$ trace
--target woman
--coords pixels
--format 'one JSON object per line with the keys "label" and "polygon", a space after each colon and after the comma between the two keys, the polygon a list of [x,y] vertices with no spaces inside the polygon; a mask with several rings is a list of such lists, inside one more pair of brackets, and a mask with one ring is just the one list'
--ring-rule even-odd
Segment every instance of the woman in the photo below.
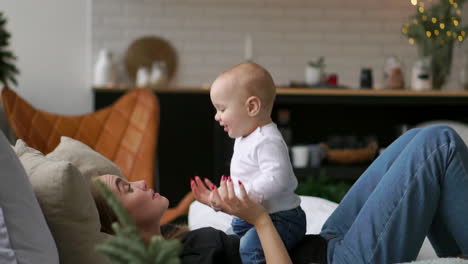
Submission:
{"label": "woman", "polygon": [[[454,130],[446,126],[433,126],[427,128],[410,130],[395,141],[374,161],[353,186],[336,209],[323,226],[321,234],[327,241],[326,251],[328,263],[396,263],[410,261],[415,259],[426,235],[428,236],[439,257],[468,256],[468,149]],[[257,230],[268,263],[292,263],[268,216],[262,207],[249,199],[242,184],[239,185],[243,197],[237,198],[233,191],[233,182],[221,182],[221,192],[207,180],[208,190],[198,177],[191,185],[196,198],[202,202],[251,222]],[[153,196],[151,190],[147,195],[160,209],[150,209],[151,205],[144,205],[129,201],[132,190],[138,187],[133,183],[120,185],[102,178],[118,194],[123,204],[136,220],[143,234],[161,234],[157,219],[145,215],[151,212],[155,216],[161,215],[167,204],[167,200],[158,196]]]}
{"label": "woman", "polygon": [[[116,175],[104,175],[97,178],[107,185],[116,196],[140,230],[143,238],[148,241],[155,235],[162,235],[166,238],[180,238],[183,244],[182,263],[240,263],[239,248],[239,239],[234,235],[228,236],[221,231],[210,228],[206,228],[193,231],[177,228],[164,234],[159,222],[163,213],[168,207],[168,200],[151,189],[147,187],[144,181],[128,182]],[[275,260],[267,258],[267,263],[292,263],[282,242],[272,223],[268,213],[258,204],[249,199],[243,186],[241,184],[242,199],[232,196],[234,191],[232,182],[223,182],[222,184],[227,191],[225,195],[219,194],[215,187],[213,193],[219,201],[219,206],[226,212],[242,218],[253,224],[257,229],[263,244],[269,257],[275,256]],[[100,215],[103,231],[112,234],[110,226],[116,219],[110,208],[106,204],[102,196],[94,189],[93,193]],[[267,250],[282,252],[284,254],[274,254]]]}

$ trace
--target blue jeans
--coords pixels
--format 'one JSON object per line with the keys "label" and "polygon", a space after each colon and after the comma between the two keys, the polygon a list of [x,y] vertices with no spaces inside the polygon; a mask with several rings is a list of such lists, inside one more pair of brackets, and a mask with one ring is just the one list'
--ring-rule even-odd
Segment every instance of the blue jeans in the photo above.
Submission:
{"label": "blue jeans", "polygon": [[427,234],[438,256],[443,257],[462,255],[468,255],[468,149],[456,132],[449,127],[440,125],[419,129],[412,129],[391,144],[362,175],[323,226],[321,235],[328,240],[328,263],[395,263],[413,261],[416,257]]}
{"label": "blue jeans", "polygon": [[[293,209],[270,214],[271,219],[287,249],[291,249],[301,241],[305,235],[306,231],[306,217],[304,212],[300,206]],[[255,228],[247,222],[237,217],[232,220],[231,225],[234,233],[241,237],[239,247],[241,259],[243,264],[258,263],[265,263],[265,259],[262,247]]]}

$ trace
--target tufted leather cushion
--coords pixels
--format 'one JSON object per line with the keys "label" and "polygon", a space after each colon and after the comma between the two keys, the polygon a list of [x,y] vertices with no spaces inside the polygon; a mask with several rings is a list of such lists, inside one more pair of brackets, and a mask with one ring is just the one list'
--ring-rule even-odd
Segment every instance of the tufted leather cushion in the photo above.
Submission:
{"label": "tufted leather cushion", "polygon": [[145,180],[148,186],[153,186],[154,165],[159,121],[159,103],[155,95],[149,89],[136,89],[128,92],[110,106],[92,113],[81,115],[60,115],[39,110],[27,102],[10,89],[5,88],[2,92],[2,97],[5,111],[10,125],[18,138],[22,139],[30,146],[46,154],[54,150],[59,143],[62,135],[81,141],[117,164],[128,181]]}

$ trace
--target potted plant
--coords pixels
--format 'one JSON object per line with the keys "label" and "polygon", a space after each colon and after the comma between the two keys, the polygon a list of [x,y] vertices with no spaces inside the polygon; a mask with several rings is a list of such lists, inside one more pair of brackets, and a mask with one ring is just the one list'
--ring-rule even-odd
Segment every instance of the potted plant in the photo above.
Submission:
{"label": "potted plant", "polygon": [[14,63],[17,57],[8,49],[9,44],[10,34],[6,29],[6,19],[1,11],[0,13],[0,86],[8,87],[11,85],[9,84],[18,85],[15,77],[19,72]]}
{"label": "potted plant", "polygon": [[324,66],[325,68],[324,61],[324,57],[322,56],[316,61],[309,61],[306,67],[305,72],[305,81],[306,85],[311,86],[320,84],[322,80],[323,70]]}
{"label": "potted plant", "polygon": [[[16,58],[12,52],[8,50],[10,34],[6,29],[6,20],[2,12],[0,12],[0,92],[2,89],[2,87],[7,87],[11,85],[11,84],[16,86],[17,82],[15,77],[19,72],[14,63]],[[0,130],[7,136],[11,143],[14,143],[15,137],[13,132],[10,128],[7,123],[6,117],[4,115],[3,107],[1,97],[0,98]]]}
{"label": "potted plant", "polygon": [[442,1],[433,4],[429,7],[425,6],[424,2],[416,0],[411,0],[412,4],[416,7],[416,14],[411,17],[411,22],[402,26],[402,33],[407,36],[411,45],[417,44],[420,59],[418,61],[430,60],[429,78],[432,80],[432,88],[438,90],[443,86],[449,76],[452,62],[453,46],[456,42],[460,43],[464,41],[466,34],[467,26],[462,26],[461,20],[462,14],[461,8],[466,0],[458,0]]}

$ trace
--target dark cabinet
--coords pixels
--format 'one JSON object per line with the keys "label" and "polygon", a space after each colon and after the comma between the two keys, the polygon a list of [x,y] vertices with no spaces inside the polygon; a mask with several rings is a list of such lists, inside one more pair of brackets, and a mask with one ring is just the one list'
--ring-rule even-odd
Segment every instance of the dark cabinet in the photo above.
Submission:
{"label": "dark cabinet", "polygon": [[[278,92],[272,116],[275,122],[280,109],[286,109],[290,114],[291,144],[311,144],[326,141],[329,135],[346,135],[365,136],[372,135],[376,137],[380,146],[384,147],[391,143],[400,133],[402,125],[410,127],[429,120],[454,120],[468,123],[468,92],[440,92],[436,91],[424,92],[397,91],[347,90],[281,88]],[[190,178],[196,175],[217,181],[221,174],[228,174],[233,141],[229,139],[222,129],[214,120],[214,109],[211,104],[208,89],[167,89],[155,91],[161,104],[160,127],[157,152],[156,188],[172,202],[178,202],[190,188],[189,183]],[[96,109],[109,105],[127,90],[96,89],[94,91]],[[352,166],[342,167],[349,168],[351,173]],[[355,168],[352,173],[357,174]]]}

